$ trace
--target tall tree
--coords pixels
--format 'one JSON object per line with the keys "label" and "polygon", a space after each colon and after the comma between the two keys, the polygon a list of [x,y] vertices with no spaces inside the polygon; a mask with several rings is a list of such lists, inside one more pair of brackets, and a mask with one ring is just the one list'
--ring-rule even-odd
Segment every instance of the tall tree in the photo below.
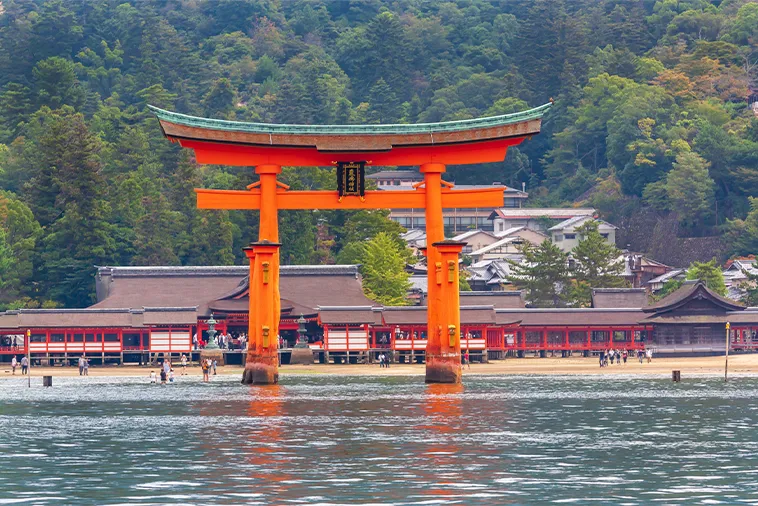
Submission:
{"label": "tall tree", "polygon": [[572,297],[576,305],[587,306],[591,303],[591,288],[612,288],[626,286],[627,282],[621,277],[624,269],[624,263],[620,251],[614,244],[609,244],[599,231],[597,222],[590,220],[575,230],[581,239],[570,255],[574,261],[573,276],[575,281],[572,291]]}
{"label": "tall tree", "polygon": [[512,273],[508,278],[510,282],[520,289],[526,290],[528,300],[533,307],[558,307],[565,306],[569,280],[568,261],[567,255],[549,240],[545,239],[538,247],[526,241],[521,250],[523,261],[508,260]]}
{"label": "tall tree", "polygon": [[678,212],[682,223],[686,226],[693,227],[707,223],[708,218],[713,215],[714,201],[714,183],[708,172],[708,163],[695,152],[687,152],[677,156],[673,169],[668,174],[666,180],[666,192],[668,197],[670,209]]}
{"label": "tall tree", "polygon": [[722,296],[726,296],[727,290],[725,285],[723,273],[715,258],[708,262],[693,262],[686,271],[686,279],[691,280],[700,280],[704,282],[709,289]]}

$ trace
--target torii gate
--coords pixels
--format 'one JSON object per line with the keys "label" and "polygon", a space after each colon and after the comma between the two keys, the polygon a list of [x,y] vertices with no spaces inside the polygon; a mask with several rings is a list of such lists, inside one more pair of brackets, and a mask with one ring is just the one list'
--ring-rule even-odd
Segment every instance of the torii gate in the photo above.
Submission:
{"label": "torii gate", "polygon": [[[460,313],[458,278],[458,258],[464,244],[445,240],[442,208],[499,207],[503,205],[503,187],[466,190],[456,190],[441,178],[447,165],[488,163],[504,160],[508,148],[539,132],[543,115],[551,103],[519,113],[451,122],[404,125],[294,125],[239,122],[193,117],[152,107],[167,139],[194,150],[198,163],[254,167],[261,180],[242,191],[196,189],[199,209],[260,209],[259,241],[244,249],[250,261],[250,301],[248,354],[242,382],[246,384],[273,384],[278,382],[277,336],[280,316],[278,211],[301,209],[425,209],[427,242],[428,288],[428,342],[426,350],[426,383],[457,383],[461,382]],[[276,180],[282,166],[330,166],[336,164],[341,178],[338,191],[293,191]],[[363,165],[400,166],[419,165],[425,181],[406,191],[363,191]]]}

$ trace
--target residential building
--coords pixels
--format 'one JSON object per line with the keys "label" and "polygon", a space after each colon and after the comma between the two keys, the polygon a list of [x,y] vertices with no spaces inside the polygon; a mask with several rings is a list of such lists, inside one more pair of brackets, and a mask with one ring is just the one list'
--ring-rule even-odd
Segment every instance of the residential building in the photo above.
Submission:
{"label": "residential building", "polygon": [[496,209],[489,214],[488,218],[492,224],[491,230],[496,234],[515,227],[525,227],[537,231],[544,232],[557,220],[561,221],[576,217],[583,216],[591,217],[596,214],[596,210],[592,208],[516,208],[516,209],[504,207]]}
{"label": "residential building", "polygon": [[520,255],[523,244],[527,242],[537,246],[549,237],[545,235],[525,227],[515,227],[498,234],[499,239],[495,242],[477,250],[471,252],[470,255],[475,262],[513,257],[515,255]]}
{"label": "residential building", "polygon": [[624,271],[621,275],[635,288],[646,288],[649,281],[662,275],[674,269],[673,268],[644,256],[639,253],[635,253],[624,251],[622,255],[618,260],[624,262]]}
{"label": "residential building", "polygon": [[598,225],[598,229],[600,233],[606,240],[610,244],[615,245],[615,233],[618,228],[602,220],[596,219],[590,216],[578,216],[566,220],[552,227],[548,230],[551,234],[553,243],[563,251],[568,253],[573,250],[584,237],[576,230],[589,220],[595,221]]}
{"label": "residential building", "polygon": [[467,243],[466,244],[461,252],[465,255],[472,253],[470,252],[483,248],[499,240],[496,236],[489,232],[477,229],[478,230],[471,230],[455,236],[451,238],[454,241]]}
{"label": "residential building", "polygon": [[683,281],[685,279],[686,271],[683,269],[674,269],[662,275],[649,280],[646,284],[647,289],[652,293],[654,293],[662,289],[665,283],[670,280],[679,280]]}

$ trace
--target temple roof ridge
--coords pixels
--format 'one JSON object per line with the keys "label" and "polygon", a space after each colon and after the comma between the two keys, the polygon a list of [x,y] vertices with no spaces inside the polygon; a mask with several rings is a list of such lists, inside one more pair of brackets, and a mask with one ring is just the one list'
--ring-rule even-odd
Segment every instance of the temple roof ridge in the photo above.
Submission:
{"label": "temple roof ridge", "polygon": [[540,119],[552,105],[552,101],[540,106],[520,112],[501,115],[443,122],[404,124],[356,125],[319,125],[285,124],[247,122],[205,118],[165,110],[148,104],[148,108],[161,120],[188,126],[221,130],[253,133],[276,134],[313,134],[336,135],[365,134],[393,134],[460,131],[477,128],[502,126],[534,119]]}

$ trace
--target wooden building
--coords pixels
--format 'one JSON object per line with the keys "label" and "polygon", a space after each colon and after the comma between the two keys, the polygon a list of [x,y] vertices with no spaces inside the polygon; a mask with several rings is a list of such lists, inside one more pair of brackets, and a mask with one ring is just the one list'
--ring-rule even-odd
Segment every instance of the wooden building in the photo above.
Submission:
{"label": "wooden building", "polygon": [[[145,362],[153,358],[194,353],[193,339],[196,335],[200,343],[207,339],[207,321],[212,314],[218,322],[217,329],[235,338],[228,354],[240,364],[243,356],[236,339],[247,331],[248,267],[239,266],[218,267],[99,267],[96,278],[98,302],[86,309],[28,309],[0,313],[0,361],[29,352],[34,362],[71,363],[84,353],[95,363]],[[638,349],[652,347],[657,354],[703,354],[724,352],[727,322],[731,323],[730,339],[732,350],[752,351],[758,348],[758,308],[747,308],[712,292],[702,282],[690,282],[657,303],[650,304],[644,289],[593,289],[591,308],[528,309],[520,292],[461,292],[461,346],[476,360],[498,359],[507,356],[589,354],[612,348]],[[428,339],[426,306],[384,307],[364,297],[357,265],[336,266],[281,266],[281,333],[284,356],[296,340],[300,316],[305,320],[305,328],[315,360],[341,362],[372,361],[382,352],[401,362],[423,362]]]}

